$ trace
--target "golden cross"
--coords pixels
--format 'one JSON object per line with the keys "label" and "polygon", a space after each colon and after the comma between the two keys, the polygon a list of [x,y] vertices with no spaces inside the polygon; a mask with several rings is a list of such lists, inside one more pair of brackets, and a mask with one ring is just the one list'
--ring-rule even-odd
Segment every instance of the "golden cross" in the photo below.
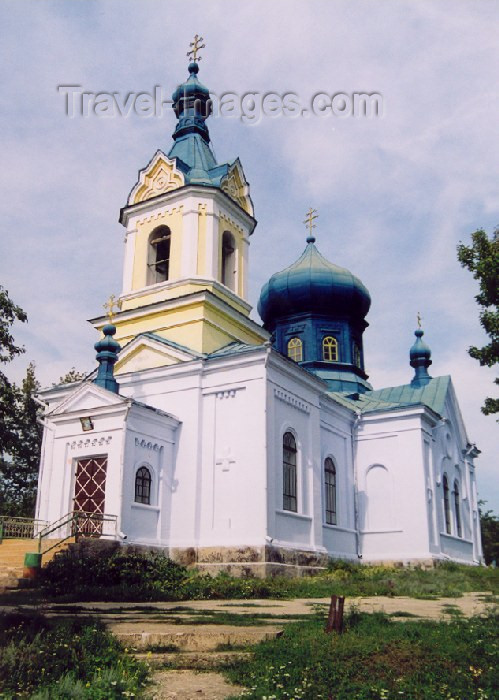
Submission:
{"label": "golden cross", "polygon": [[317,210],[310,208],[306,215],[306,218],[303,223],[308,227],[311,236],[312,232],[312,229],[316,227],[314,223],[313,224],[314,220],[318,218]]}
{"label": "golden cross", "polygon": [[205,44],[199,44],[203,41],[203,37],[199,37],[197,33],[194,38],[194,41],[190,43],[190,47],[193,47],[188,51],[187,55],[191,60],[193,62],[197,62],[201,60],[200,55],[198,58],[198,53],[201,49],[205,48]]}
{"label": "golden cross", "polygon": [[106,310],[106,314],[108,318],[109,323],[112,323],[115,313],[115,306],[116,310],[120,310],[121,306],[120,302],[116,300],[115,294],[112,294],[107,302],[102,306]]}
{"label": "golden cross", "polygon": [[421,329],[422,325],[421,326],[422,317],[419,311],[418,310],[417,317],[418,328]]}

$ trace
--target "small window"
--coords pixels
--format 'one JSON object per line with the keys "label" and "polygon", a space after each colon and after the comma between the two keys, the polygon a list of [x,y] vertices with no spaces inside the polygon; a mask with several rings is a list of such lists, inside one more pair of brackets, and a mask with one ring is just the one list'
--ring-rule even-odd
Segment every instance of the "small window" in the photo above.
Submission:
{"label": "small window", "polygon": [[288,511],[297,512],[297,451],[295,438],[292,433],[286,432],[283,437],[283,509]]}
{"label": "small window", "polygon": [[301,339],[295,337],[290,339],[287,345],[287,353],[289,358],[296,362],[301,362],[303,359],[303,344]]}
{"label": "small window", "polygon": [[170,251],[171,243],[171,234],[170,229],[166,226],[160,226],[153,230],[149,237],[148,256],[148,271],[147,284],[149,285],[167,281],[169,277]]}
{"label": "small window", "polygon": [[327,362],[334,362],[338,361],[339,357],[338,347],[338,343],[337,339],[331,336],[328,336],[323,339],[322,348],[323,360]]}
{"label": "small window", "polygon": [[222,238],[222,251],[221,280],[223,284],[233,291],[236,291],[235,276],[236,278],[236,248],[234,236],[229,231],[224,231]]}
{"label": "small window", "polygon": [[362,364],[361,363],[361,354],[359,345],[355,342],[353,344],[353,364],[357,367],[361,368]]}
{"label": "small window", "polygon": [[460,501],[459,485],[456,479],[454,483],[454,498],[455,516],[457,536],[462,538],[462,526],[461,522]]}
{"label": "small window", "polygon": [[448,480],[446,475],[444,473],[443,480],[443,488],[444,508],[445,526],[445,530],[447,534],[451,534],[451,523],[450,512],[449,491]]}
{"label": "small window", "polygon": [[135,502],[150,505],[151,503],[151,472],[145,467],[140,467],[136,473],[135,484]]}
{"label": "small window", "polygon": [[337,525],[336,495],[336,468],[332,459],[328,457],[325,461],[324,466],[325,501],[325,509],[326,523],[328,524]]}

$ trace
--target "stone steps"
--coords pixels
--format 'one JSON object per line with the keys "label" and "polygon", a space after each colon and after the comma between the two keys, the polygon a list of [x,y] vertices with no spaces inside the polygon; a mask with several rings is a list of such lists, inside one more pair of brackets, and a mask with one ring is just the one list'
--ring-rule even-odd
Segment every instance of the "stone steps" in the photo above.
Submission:
{"label": "stone steps", "polygon": [[189,669],[194,670],[212,670],[230,666],[239,662],[249,660],[252,655],[250,651],[226,651],[190,652],[186,651],[182,652],[146,652],[136,653],[135,657],[140,660],[148,663],[152,669],[161,669],[165,667],[172,667],[176,669],[183,670]]}
{"label": "stone steps", "polygon": [[126,647],[139,651],[156,650],[165,649],[166,653],[181,651],[186,652],[211,652],[216,651],[222,647],[233,647],[237,648],[251,646],[263,640],[274,639],[281,633],[282,628],[271,625],[253,626],[246,627],[225,625],[175,625],[158,623],[140,624],[142,625],[130,624],[111,623],[108,628]]}
{"label": "stone steps", "polygon": [[[4,539],[0,544],[0,593],[28,585],[32,585],[31,581],[23,579],[24,563],[24,558],[27,553],[36,553],[38,550],[38,539]],[[46,565],[50,561],[59,553],[65,550],[75,540],[71,538],[67,540],[53,539],[43,540],[42,552],[50,547],[53,547],[42,556],[42,565]]]}

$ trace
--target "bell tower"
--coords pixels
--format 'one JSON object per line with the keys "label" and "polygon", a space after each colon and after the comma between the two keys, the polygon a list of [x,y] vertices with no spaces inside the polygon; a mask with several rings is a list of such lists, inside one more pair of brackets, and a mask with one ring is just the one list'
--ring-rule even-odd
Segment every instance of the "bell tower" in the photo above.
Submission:
{"label": "bell tower", "polygon": [[[118,300],[120,309],[115,317],[116,339],[122,347],[141,333],[152,334],[196,353],[213,352],[234,341],[260,345],[269,335],[249,317],[251,307],[247,301],[248,259],[250,237],[256,225],[248,183],[239,159],[220,164],[215,159],[206,122],[212,110],[209,90],[198,80],[201,40],[196,34],[190,53],[189,76],[173,93],[173,107],[177,120],[172,146],[167,155],[159,149],[139,175],[120,214],[120,220],[126,231],[122,290]],[[102,332],[106,318],[100,317],[90,321]]]}

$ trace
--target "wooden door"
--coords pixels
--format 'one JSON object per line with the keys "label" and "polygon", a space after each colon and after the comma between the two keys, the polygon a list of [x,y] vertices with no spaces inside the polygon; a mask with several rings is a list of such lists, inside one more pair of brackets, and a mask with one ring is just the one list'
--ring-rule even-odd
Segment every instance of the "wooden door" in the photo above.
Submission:
{"label": "wooden door", "polygon": [[87,519],[78,519],[78,534],[84,536],[100,536],[102,532],[102,519],[98,516],[104,514],[105,500],[105,489],[107,466],[107,456],[101,456],[82,459],[77,460],[74,503],[74,510],[89,515]]}

